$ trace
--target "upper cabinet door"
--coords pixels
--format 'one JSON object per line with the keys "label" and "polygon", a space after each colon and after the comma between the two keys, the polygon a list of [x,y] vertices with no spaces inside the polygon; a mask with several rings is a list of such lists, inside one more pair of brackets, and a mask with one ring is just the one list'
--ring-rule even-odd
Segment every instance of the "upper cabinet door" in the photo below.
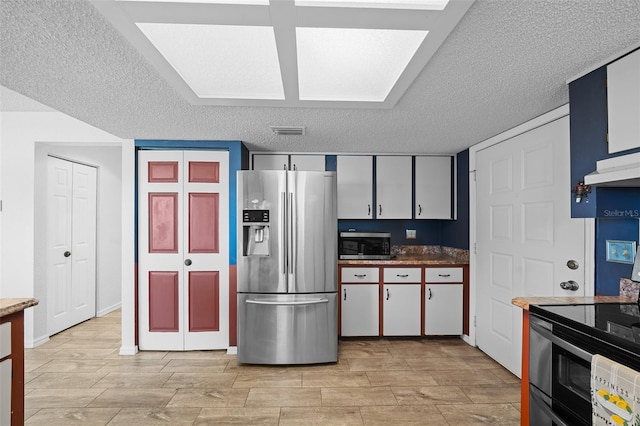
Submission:
{"label": "upper cabinet door", "polygon": [[253,170],[289,170],[289,156],[286,154],[253,154]]}
{"label": "upper cabinet door", "polygon": [[305,171],[325,171],[326,168],[325,163],[325,155],[303,155],[290,155],[290,170]]}
{"label": "upper cabinet door", "polygon": [[452,198],[452,156],[415,156],[415,219],[453,219]]}
{"label": "upper cabinet door", "polygon": [[640,147],[640,49],[614,62],[607,66],[607,93],[608,115],[608,153],[614,153]]}
{"label": "upper cabinet door", "polygon": [[376,196],[377,202],[376,219],[411,219],[412,201],[412,160],[411,156],[376,156]]}
{"label": "upper cabinet door", "polygon": [[373,165],[372,156],[339,156],[337,158],[337,182],[338,204],[338,219],[372,219],[373,172]]}

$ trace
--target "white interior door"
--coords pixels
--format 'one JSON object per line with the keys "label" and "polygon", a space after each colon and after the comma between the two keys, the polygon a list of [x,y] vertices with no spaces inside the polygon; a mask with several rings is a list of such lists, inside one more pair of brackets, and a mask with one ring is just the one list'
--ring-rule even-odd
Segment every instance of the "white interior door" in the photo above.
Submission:
{"label": "white interior door", "polygon": [[47,207],[48,261],[47,288],[48,334],[54,334],[95,316],[96,274],[97,172],[95,168],[49,156],[48,161],[48,200]]}
{"label": "white interior door", "polygon": [[[583,296],[585,277],[585,219],[570,219],[569,138],[569,117],[564,117],[477,152],[476,169],[477,260],[476,337],[477,346],[516,375],[521,373],[521,342],[522,310],[511,304],[512,298],[530,296]],[[575,291],[562,289],[560,283],[575,281],[580,287]],[[572,270],[567,263],[572,259],[579,267]]]}
{"label": "white interior door", "polygon": [[138,212],[139,312],[139,348],[145,350],[194,350],[227,348],[229,341],[228,306],[229,237],[228,152],[212,151],[158,151],[140,151],[138,158],[139,208]]}

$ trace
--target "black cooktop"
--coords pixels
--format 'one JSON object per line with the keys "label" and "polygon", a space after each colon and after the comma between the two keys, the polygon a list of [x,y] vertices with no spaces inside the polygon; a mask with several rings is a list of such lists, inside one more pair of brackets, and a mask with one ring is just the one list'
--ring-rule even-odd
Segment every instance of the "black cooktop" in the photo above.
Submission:
{"label": "black cooktop", "polygon": [[531,313],[604,342],[608,345],[621,349],[633,356],[640,357],[640,310],[637,304],[633,303],[626,304],[622,303],[597,303],[595,304],[549,305],[533,305],[529,308]]}

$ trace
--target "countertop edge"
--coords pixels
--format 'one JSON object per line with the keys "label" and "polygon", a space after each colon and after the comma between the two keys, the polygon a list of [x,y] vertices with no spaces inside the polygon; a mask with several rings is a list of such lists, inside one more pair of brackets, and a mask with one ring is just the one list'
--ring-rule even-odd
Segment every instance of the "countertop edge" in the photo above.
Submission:
{"label": "countertop edge", "polygon": [[405,266],[403,265],[412,266],[468,266],[470,261],[452,258],[433,258],[429,259],[411,258],[405,258],[403,259],[375,260],[353,259],[344,259],[338,260],[338,266],[345,266]]}
{"label": "countertop edge", "polygon": [[2,317],[10,315],[36,305],[40,302],[36,299],[32,298],[2,298],[0,301],[0,317]]}
{"label": "countertop edge", "polygon": [[528,311],[530,305],[552,305],[575,304],[606,303],[635,303],[637,299],[623,296],[584,296],[582,297],[517,297],[512,299],[512,304]]}

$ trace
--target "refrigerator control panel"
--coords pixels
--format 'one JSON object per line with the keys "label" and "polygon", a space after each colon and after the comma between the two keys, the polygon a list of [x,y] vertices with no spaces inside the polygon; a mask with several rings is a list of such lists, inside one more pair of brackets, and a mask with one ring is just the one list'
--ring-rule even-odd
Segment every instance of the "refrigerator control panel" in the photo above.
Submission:
{"label": "refrigerator control panel", "polygon": [[263,222],[261,223],[269,222],[269,210],[243,210],[243,222]]}

